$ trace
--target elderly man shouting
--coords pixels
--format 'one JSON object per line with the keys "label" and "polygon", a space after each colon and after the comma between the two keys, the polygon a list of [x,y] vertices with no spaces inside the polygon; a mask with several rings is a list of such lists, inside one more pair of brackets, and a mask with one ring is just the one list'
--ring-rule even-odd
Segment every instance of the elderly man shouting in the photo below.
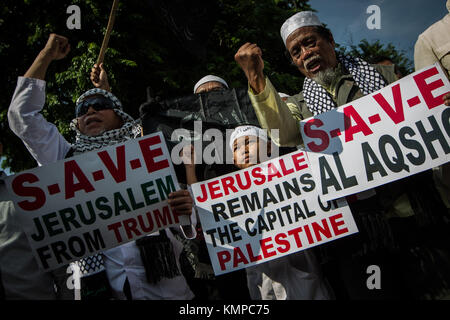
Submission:
{"label": "elderly man shouting", "polygon": [[247,43],[242,46],[235,55],[235,59],[243,70],[248,80],[250,88],[250,96],[260,123],[267,129],[280,129],[280,139],[276,143],[287,146],[295,146],[301,143],[301,139],[298,121],[311,116],[331,109],[378,90],[387,84],[396,80],[393,66],[372,66],[358,58],[338,56],[334,49],[335,45],[332,33],[322,25],[316,15],[310,11],[296,13],[281,26],[281,35],[292,63],[305,76],[303,92],[288,100],[288,105],[282,102],[271,82],[263,73],[264,66],[261,49],[255,44]]}
{"label": "elderly man shouting", "polygon": [[[442,240],[432,236],[439,232],[448,233],[448,225],[444,223],[442,201],[437,195],[430,174],[426,173],[418,175],[352,196],[347,198],[360,233],[322,246],[325,274],[333,286],[337,298],[364,299],[391,298],[415,298],[436,297],[449,289],[450,279],[448,271],[442,267],[449,256],[448,246],[442,244]],[[256,44],[246,43],[236,52],[235,59],[246,75],[249,85],[249,95],[261,126],[269,130],[279,128],[279,138],[273,141],[282,146],[296,146],[302,144],[298,121],[333,109],[376,91],[397,80],[393,65],[371,65],[357,57],[343,56],[336,53],[333,35],[319,20],[313,12],[307,11],[297,13],[285,21],[280,32],[292,64],[305,76],[302,92],[283,101],[271,82],[263,73],[264,63],[261,50]],[[379,266],[384,285],[372,291],[367,284],[368,278],[367,269],[373,265]],[[421,236],[429,237],[426,245]]]}

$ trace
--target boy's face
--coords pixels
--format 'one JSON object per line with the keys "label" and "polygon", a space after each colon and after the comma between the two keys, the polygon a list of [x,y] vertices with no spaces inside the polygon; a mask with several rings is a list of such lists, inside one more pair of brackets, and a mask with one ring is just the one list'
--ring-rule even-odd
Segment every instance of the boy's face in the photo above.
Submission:
{"label": "boy's face", "polygon": [[240,169],[244,169],[254,165],[260,163],[259,152],[261,146],[267,143],[266,141],[258,139],[258,137],[254,136],[242,136],[235,140],[233,146],[233,158],[235,166]]}

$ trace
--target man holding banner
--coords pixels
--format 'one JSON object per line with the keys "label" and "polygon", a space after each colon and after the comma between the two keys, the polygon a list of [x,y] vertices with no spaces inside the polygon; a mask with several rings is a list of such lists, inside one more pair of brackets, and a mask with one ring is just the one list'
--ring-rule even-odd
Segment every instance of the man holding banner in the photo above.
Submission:
{"label": "man holding banner", "polygon": [[[410,178],[409,185],[406,179],[357,193],[347,198],[360,233],[331,244],[326,251],[332,258],[328,264],[326,274],[333,284],[338,298],[360,299],[417,297],[438,297],[450,284],[447,259],[450,255],[448,251],[442,252],[433,246],[441,241],[434,238],[429,246],[425,245],[422,236],[426,238],[436,233],[436,227],[444,228],[444,235],[449,233],[445,223],[442,200],[436,192],[429,171]],[[281,35],[292,63],[305,76],[303,91],[283,102],[268,78],[263,74],[264,64],[261,50],[256,44],[246,43],[236,52],[235,59],[243,70],[249,82],[249,95],[261,126],[268,129],[279,129],[279,139],[273,142],[283,146],[295,146],[303,143],[300,131],[300,121],[329,111],[377,91],[396,80],[393,66],[371,65],[359,58],[339,55],[335,52],[335,44],[331,31],[325,28],[314,13],[306,11],[297,13],[285,21],[281,28]],[[366,285],[367,271],[370,265],[379,265],[384,279],[389,285],[377,290],[370,290]],[[431,262],[424,256],[430,256],[440,263]],[[424,279],[425,286],[415,280]],[[336,131],[335,136],[342,134]]]}
{"label": "man holding banner", "polygon": [[[51,34],[46,45],[23,77],[19,77],[18,82],[8,113],[10,127],[23,141],[27,148],[40,166],[52,163],[76,155],[124,142],[141,135],[140,123],[123,111],[120,101],[110,92],[99,88],[108,83],[102,64],[92,70],[91,79],[97,88],[89,90],[78,98],[76,108],[76,118],[71,122],[71,127],[76,133],[76,142],[72,145],[68,143],[53,124],[47,122],[40,113],[45,103],[45,75],[50,62],[66,57],[70,50],[68,39],[62,36]],[[192,299],[193,295],[179,269],[178,257],[181,251],[181,246],[168,230],[162,230],[158,236],[148,236],[96,254],[76,262],[82,272],[81,285],[82,299],[97,298],[108,299],[112,297],[120,299]],[[190,215],[192,211],[192,201],[187,191],[179,190],[168,195],[170,208],[179,215]],[[99,66],[104,73],[98,78],[94,76]],[[162,258],[155,260],[155,254]],[[148,259],[149,253],[152,258]]]}

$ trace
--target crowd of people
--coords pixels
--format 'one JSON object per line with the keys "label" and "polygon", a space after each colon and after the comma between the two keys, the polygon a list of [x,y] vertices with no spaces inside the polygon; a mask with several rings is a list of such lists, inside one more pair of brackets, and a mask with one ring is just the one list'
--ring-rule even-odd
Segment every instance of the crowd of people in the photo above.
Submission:
{"label": "crowd of people", "polygon": [[[450,294],[450,244],[449,195],[450,171],[447,164],[346,198],[359,230],[356,234],[274,260],[219,276],[214,275],[189,185],[198,182],[193,147],[189,146],[182,150],[187,186],[169,194],[169,204],[176,214],[191,216],[191,227],[169,228],[80,260],[50,272],[44,272],[39,269],[3,183],[0,178],[0,299],[122,299],[221,300],[232,299],[249,300],[272,299],[276,300],[383,299],[443,299]],[[389,57],[368,62],[356,57],[336,54],[334,36],[312,11],[304,11],[295,14],[282,24],[280,34],[291,62],[305,78],[302,92],[290,96],[279,92],[264,73],[263,51],[255,43],[244,43],[233,57],[248,79],[248,94],[260,125],[241,125],[234,129],[229,146],[233,153],[235,171],[260,163],[259,150],[263,146],[298,147],[303,145],[299,124],[301,120],[326,112],[376,91],[396,81],[402,76]],[[52,123],[48,122],[40,112],[45,104],[46,71],[52,62],[66,57],[70,51],[69,39],[52,33],[46,44],[24,75],[19,77],[8,112],[9,127],[22,141],[40,166],[136,138],[142,134],[141,123],[125,112],[120,101],[111,91],[103,64],[93,66],[90,78],[94,88],[82,94],[76,101],[75,117],[70,125],[75,134],[75,143],[69,143]],[[438,62],[449,77],[450,71],[450,13],[419,36],[415,50],[416,70]],[[194,94],[230,89],[222,77],[207,74],[194,85]],[[378,265],[382,271],[383,285],[380,290],[368,290],[366,269],[370,265]],[[66,284],[70,269],[79,271],[81,287],[80,298]],[[450,93],[443,98],[443,104],[450,107]],[[271,138],[273,129],[279,133]],[[450,0],[446,5],[450,12]]]}

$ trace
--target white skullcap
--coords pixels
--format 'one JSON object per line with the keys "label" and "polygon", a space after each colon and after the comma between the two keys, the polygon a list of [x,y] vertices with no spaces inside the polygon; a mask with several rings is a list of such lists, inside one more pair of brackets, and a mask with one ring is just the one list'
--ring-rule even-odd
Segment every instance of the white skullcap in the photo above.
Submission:
{"label": "white skullcap", "polygon": [[230,137],[230,140],[229,145],[232,151],[234,149],[233,148],[234,141],[243,136],[255,136],[266,141],[268,141],[268,139],[266,131],[258,127],[250,125],[245,125],[247,126],[240,126],[235,128]]}
{"label": "white skullcap", "polygon": [[282,98],[286,98],[290,97],[290,96],[284,93],[280,92],[278,92],[279,96]]}
{"label": "white skullcap", "polygon": [[198,87],[206,83],[211,82],[218,82],[222,84],[227,88],[229,88],[229,87],[226,81],[223,79],[219,77],[212,75],[208,75],[204,77],[197,82],[194,87],[194,92],[195,94],[198,88]]}
{"label": "white skullcap", "polygon": [[303,11],[295,14],[286,20],[283,24],[280,31],[281,36],[285,45],[286,45],[286,41],[289,35],[296,30],[302,27],[311,26],[324,26],[319,20],[317,16],[311,11]]}

